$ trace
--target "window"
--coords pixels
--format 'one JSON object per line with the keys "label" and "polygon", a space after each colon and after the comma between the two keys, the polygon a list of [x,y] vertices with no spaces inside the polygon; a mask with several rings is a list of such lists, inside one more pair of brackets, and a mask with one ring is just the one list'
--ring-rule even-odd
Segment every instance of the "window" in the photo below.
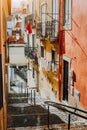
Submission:
{"label": "window", "polygon": [[52,56],[52,62],[55,62],[55,51],[52,50],[52,54],[51,52]]}
{"label": "window", "polygon": [[45,36],[46,24],[46,6],[48,5],[44,4],[43,4],[41,8],[41,15],[42,27],[42,36]]}
{"label": "window", "polygon": [[71,0],[64,0],[64,17],[63,24],[65,29],[71,29]]}
{"label": "window", "polygon": [[41,46],[41,57],[44,57],[44,48],[45,47]]}
{"label": "window", "polygon": [[58,33],[58,21],[59,7],[59,0],[52,0],[52,18],[54,30],[54,34],[52,34],[56,37]]}
{"label": "window", "polygon": [[32,71],[34,71],[32,73],[32,77],[35,78],[35,70],[34,67]]}

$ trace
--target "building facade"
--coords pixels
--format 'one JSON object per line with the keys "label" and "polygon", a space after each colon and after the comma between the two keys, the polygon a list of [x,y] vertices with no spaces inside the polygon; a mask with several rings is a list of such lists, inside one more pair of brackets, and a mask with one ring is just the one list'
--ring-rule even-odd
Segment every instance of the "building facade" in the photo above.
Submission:
{"label": "building facade", "polygon": [[[86,49],[87,51],[86,40],[86,22],[87,24],[86,11],[87,4],[86,0],[84,2],[81,0],[77,1],[77,0],[40,0],[30,0],[32,1],[27,0],[26,4],[22,3],[22,7],[21,9],[23,12],[21,21],[23,25],[21,34],[19,33],[20,35],[24,36],[23,42],[25,49],[25,57],[27,56],[26,63],[28,68],[27,75],[27,87],[36,87],[38,92],[40,93],[43,98],[49,99],[53,101],[57,101],[59,100],[64,103],[69,104],[78,108],[87,109],[87,93],[86,95],[87,89],[86,81],[87,73],[86,66],[87,62],[86,57],[87,59]],[[6,35],[6,18],[11,12],[11,1],[1,0],[0,9],[0,20],[1,18],[0,25],[0,85],[1,83],[0,92],[0,130],[6,130],[7,124],[7,98],[8,74],[7,65],[8,61]],[[25,29],[28,22],[29,21],[32,27],[32,34],[29,34],[28,38]],[[15,30],[9,30],[9,35],[13,35],[17,30],[20,26],[20,21],[17,22]],[[35,84],[31,84],[30,80],[33,80]],[[32,79],[29,78],[31,74]],[[14,15],[15,18],[17,19],[16,15]],[[17,34],[18,39],[18,31]],[[19,44],[19,40],[17,44]],[[24,57],[24,50],[23,55]],[[9,28],[12,29],[12,27]]]}
{"label": "building facade", "polygon": [[2,130],[6,130],[7,124],[7,69],[6,64],[8,61],[8,60],[5,54],[6,54],[6,49],[7,45],[6,40],[6,17],[11,14],[11,0],[1,0],[0,3],[0,129]]}
{"label": "building facade", "polygon": [[58,97],[58,32],[59,20],[58,22],[59,14],[59,1],[57,0],[52,0],[46,1],[48,0],[42,0],[40,1],[38,0],[38,6],[35,8],[39,7],[39,8],[35,10],[37,10],[36,19],[36,30],[37,40],[36,38],[38,52],[39,74],[39,91],[42,96],[42,97],[53,100],[55,101]]}
{"label": "building facade", "polygon": [[60,98],[61,100],[66,102],[76,107],[80,107],[86,109],[87,109],[87,101],[86,103],[87,97],[87,83],[86,79],[87,75],[87,71],[86,68],[87,62],[86,57],[87,59],[87,54],[86,37],[86,32],[87,34],[86,26],[87,20],[86,15],[87,7],[86,9],[87,3],[87,1],[86,0],[83,2],[82,0],[76,1],[78,0],[60,0],[60,11],[59,15],[60,19],[59,30],[59,72],[58,76],[60,83],[59,81],[60,90],[59,88]]}

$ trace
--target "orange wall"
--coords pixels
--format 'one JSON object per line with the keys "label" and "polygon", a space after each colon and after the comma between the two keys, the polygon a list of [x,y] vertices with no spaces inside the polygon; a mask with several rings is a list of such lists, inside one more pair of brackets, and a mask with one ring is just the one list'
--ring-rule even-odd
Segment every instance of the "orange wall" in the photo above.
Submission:
{"label": "orange wall", "polygon": [[[10,0],[0,0],[0,92],[1,92],[0,94],[1,98],[0,98],[3,103],[3,107],[1,103],[0,114],[0,130],[6,130],[7,124],[7,105],[6,98],[7,94],[6,96],[7,84],[6,86],[7,80],[6,82],[5,78],[7,74],[6,68],[5,65],[5,46],[4,46],[6,42],[5,43],[6,39],[6,18],[9,14],[11,9],[11,5],[10,4],[8,8],[8,5],[7,2]],[[8,9],[9,9],[9,13],[8,10]],[[3,96],[2,94],[3,92]]]}
{"label": "orange wall", "polygon": [[8,6],[8,10],[10,16],[11,14],[11,6],[12,0],[7,0]]}
{"label": "orange wall", "polygon": [[74,71],[76,75],[76,81],[74,82],[74,86],[80,93],[80,101],[81,105],[85,107],[86,109],[87,107],[87,67],[86,69],[87,65],[87,0],[72,0],[72,16],[71,14],[72,20],[72,29],[67,31],[65,31],[65,55],[66,55],[71,58],[77,57],[75,58],[77,59],[73,59],[71,62],[71,67]]}

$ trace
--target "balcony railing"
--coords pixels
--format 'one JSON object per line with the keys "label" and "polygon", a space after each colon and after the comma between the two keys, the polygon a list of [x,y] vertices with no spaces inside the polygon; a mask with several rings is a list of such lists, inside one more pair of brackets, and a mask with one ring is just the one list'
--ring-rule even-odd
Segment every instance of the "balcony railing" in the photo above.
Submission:
{"label": "balcony railing", "polygon": [[42,33],[42,23],[37,23],[37,30],[36,31],[37,37],[41,37]]}
{"label": "balcony railing", "polygon": [[[81,129],[80,128],[84,130],[87,129],[87,126],[85,122],[87,119],[87,111],[80,109],[78,109],[78,108],[67,105],[60,103],[59,103],[48,101],[43,102],[48,106],[48,130],[49,128],[49,114],[50,108],[49,110],[50,106],[56,108],[55,111],[57,108],[59,112],[60,110],[60,114],[61,112],[63,116],[63,114],[68,118],[63,119],[65,123],[66,121],[67,125],[66,127],[64,126],[63,128],[63,125],[60,125],[59,129],[64,130],[65,129],[70,130],[74,130],[76,127],[77,130]],[[73,119],[72,116],[74,117],[74,116],[80,119],[78,120],[78,121],[71,120]],[[81,120],[80,118],[82,118]],[[81,121],[82,120],[84,121]]]}
{"label": "balcony railing", "polygon": [[29,21],[32,27],[35,27],[36,25],[35,21],[34,16],[32,13],[30,16],[29,14],[26,18],[25,16],[25,25],[27,25],[28,21]]}
{"label": "balcony railing", "polygon": [[38,64],[38,62],[37,51],[36,47],[33,47],[25,46],[25,56],[33,60]]}
{"label": "balcony railing", "polygon": [[37,37],[46,38],[51,40],[52,39],[57,39],[58,37],[58,22],[56,21],[46,21],[45,23],[41,22],[43,23],[38,23],[37,26]]}

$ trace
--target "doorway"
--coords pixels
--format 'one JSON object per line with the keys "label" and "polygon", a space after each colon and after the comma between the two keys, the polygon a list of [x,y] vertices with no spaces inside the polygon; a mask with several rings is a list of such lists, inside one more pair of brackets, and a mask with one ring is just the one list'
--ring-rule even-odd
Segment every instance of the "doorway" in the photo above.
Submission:
{"label": "doorway", "polygon": [[68,76],[69,72],[69,62],[65,60],[63,60],[63,100],[68,102],[68,84],[69,80]]}

